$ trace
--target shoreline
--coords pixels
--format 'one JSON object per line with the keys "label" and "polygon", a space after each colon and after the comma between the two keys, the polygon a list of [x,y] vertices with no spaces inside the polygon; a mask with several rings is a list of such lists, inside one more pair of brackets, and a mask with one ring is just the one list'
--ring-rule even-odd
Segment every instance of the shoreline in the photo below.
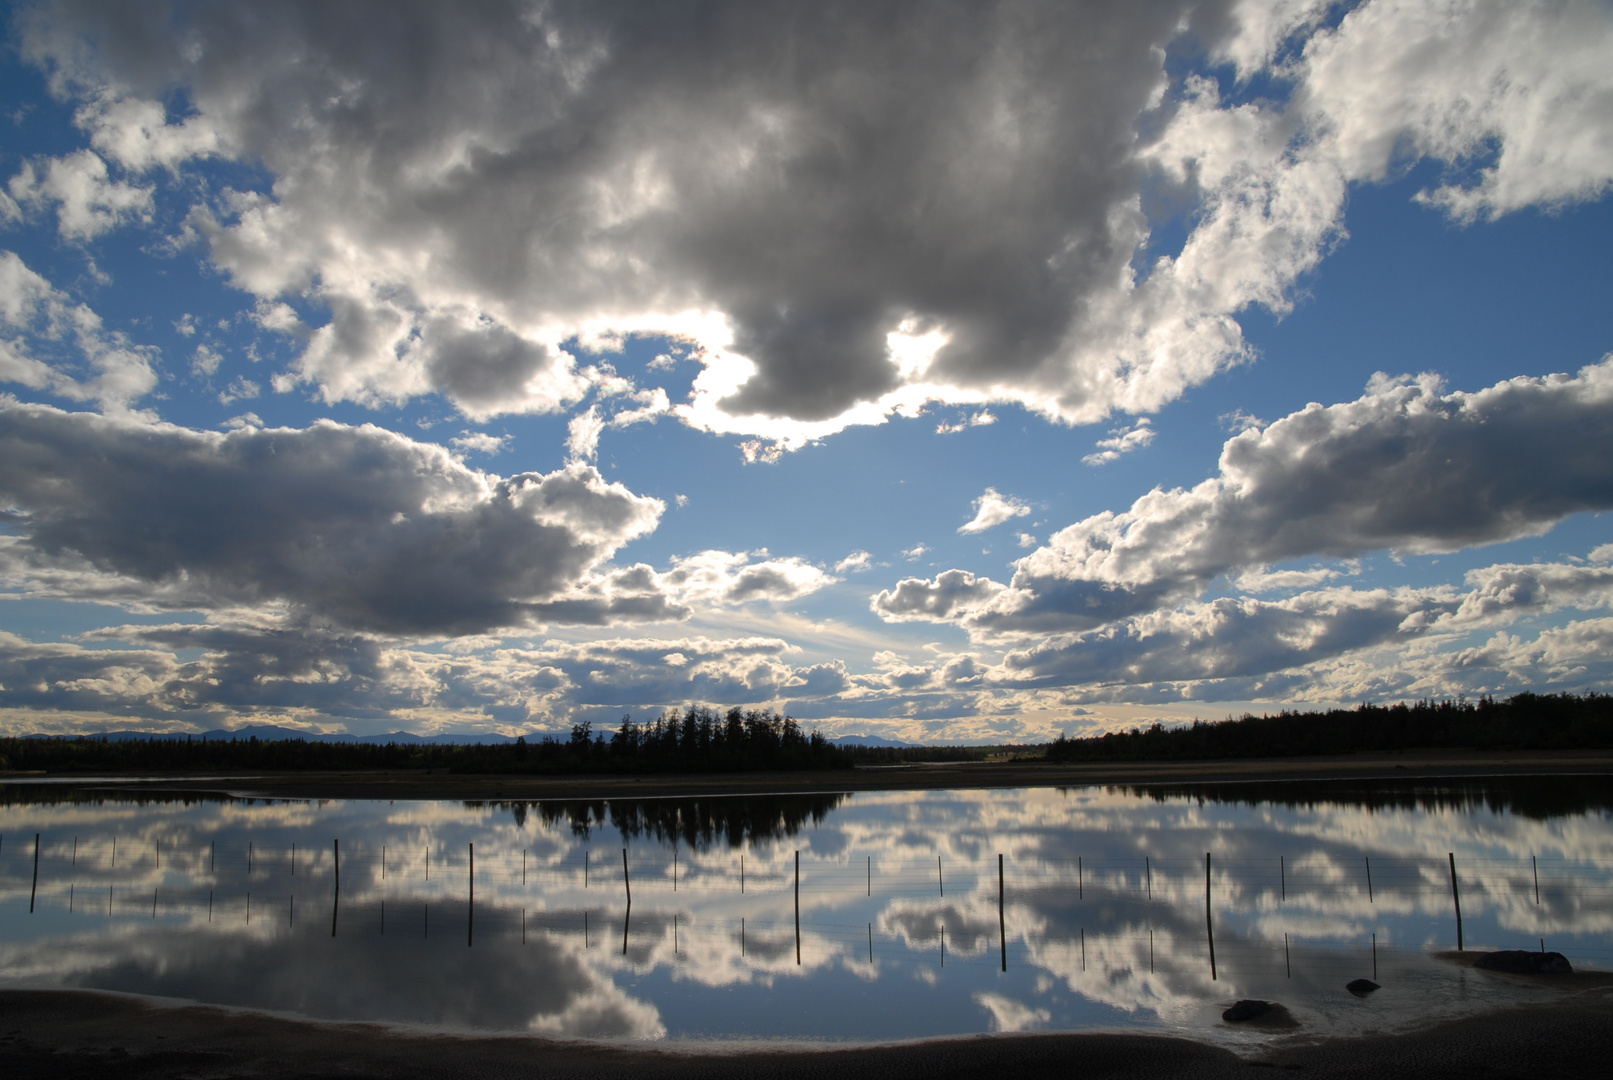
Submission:
{"label": "shoreline", "polygon": [[[215,792],[253,798],[308,799],[424,799],[546,801],[734,795],[781,795],[981,788],[1025,788],[1340,780],[1444,780],[1504,776],[1585,775],[1613,777],[1613,751],[1545,752],[1407,751],[1403,753],[1181,762],[1111,762],[1097,763],[993,762],[927,763],[901,767],[809,772],[551,776],[539,775],[458,775],[411,771],[259,773],[236,777],[134,774],[119,776],[103,772],[83,777],[83,784],[188,792]],[[0,784],[70,786],[77,780],[70,774],[12,774],[0,774]]]}
{"label": "shoreline", "polygon": [[250,1075],[271,1080],[318,1075],[487,1078],[540,1074],[549,1079],[681,1080],[685,1077],[938,1078],[1011,1074],[1023,1080],[1072,1075],[1125,1078],[1249,1077],[1255,1069],[1299,1070],[1312,1077],[1427,1077],[1481,1075],[1597,1077],[1613,1055],[1613,997],[1603,991],[1451,1021],[1407,1033],[1283,1043],[1249,1055],[1179,1035],[1100,1032],[973,1035],[909,1042],[812,1048],[715,1042],[654,1045],[557,1040],[517,1034],[453,1034],[378,1024],[310,1020],[90,990],[0,990],[0,1061],[15,1080],[80,1076],[104,1079]]}

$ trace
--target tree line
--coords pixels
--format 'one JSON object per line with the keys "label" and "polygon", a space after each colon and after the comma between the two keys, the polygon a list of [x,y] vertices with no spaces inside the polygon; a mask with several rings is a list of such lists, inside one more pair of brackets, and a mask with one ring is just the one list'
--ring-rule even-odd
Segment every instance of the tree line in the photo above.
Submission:
{"label": "tree line", "polygon": [[732,708],[722,712],[701,704],[670,711],[644,725],[625,715],[615,733],[596,732],[588,720],[573,725],[568,740],[549,736],[530,742],[523,737],[507,744],[368,744],[304,740],[161,738],[112,740],[97,736],[0,738],[0,770],[59,772],[243,769],[273,771],[418,770],[456,774],[527,774],[713,772],[840,769],[853,767],[858,752],[832,744],[817,731],[805,732],[794,718],[776,711]]}
{"label": "tree line", "polygon": [[1365,752],[1396,752],[1415,749],[1570,750],[1613,748],[1613,695],[1591,692],[1582,695],[1521,693],[1502,701],[1485,695],[1475,703],[1464,699],[1378,705],[1364,703],[1352,709],[1253,715],[1172,728],[1160,724],[1087,738],[1070,739],[1061,734],[1047,749],[1048,761],[1159,761],[1335,755]]}

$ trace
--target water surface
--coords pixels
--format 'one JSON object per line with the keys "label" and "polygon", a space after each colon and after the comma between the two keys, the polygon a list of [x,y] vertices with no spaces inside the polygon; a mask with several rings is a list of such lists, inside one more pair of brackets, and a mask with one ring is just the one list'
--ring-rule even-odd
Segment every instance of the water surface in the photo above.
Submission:
{"label": "water surface", "polygon": [[[1551,985],[1471,970],[1435,956],[1456,947],[1458,900],[1466,949],[1509,947],[1561,950],[1579,970],[1613,967],[1613,787],[1602,777],[1475,781],[1316,782],[612,800],[596,802],[294,801],[170,794],[106,784],[5,786],[0,811],[0,983],[109,989],[312,1016],[608,1039],[890,1040],[992,1031],[1154,1029],[1247,1046],[1283,1033],[1231,1027],[1219,1015],[1237,997],[1282,1001],[1307,1037],[1390,1029],[1551,996]],[[1343,992],[1349,979],[1373,976],[1384,988],[1366,999]]]}

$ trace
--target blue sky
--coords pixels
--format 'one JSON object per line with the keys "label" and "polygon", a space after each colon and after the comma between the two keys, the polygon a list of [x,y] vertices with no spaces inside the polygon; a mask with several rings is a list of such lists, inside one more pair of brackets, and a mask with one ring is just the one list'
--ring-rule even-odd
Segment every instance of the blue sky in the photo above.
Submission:
{"label": "blue sky", "polygon": [[1613,633],[1613,359],[1613,13],[1605,3],[1183,3],[804,6],[785,17],[744,4],[392,6],[384,22],[360,5],[22,4],[9,8],[0,86],[0,729],[15,732],[281,724],[357,732],[550,731],[694,702],[783,708],[825,730],[925,741],[1027,740],[1252,709],[1607,686]]}

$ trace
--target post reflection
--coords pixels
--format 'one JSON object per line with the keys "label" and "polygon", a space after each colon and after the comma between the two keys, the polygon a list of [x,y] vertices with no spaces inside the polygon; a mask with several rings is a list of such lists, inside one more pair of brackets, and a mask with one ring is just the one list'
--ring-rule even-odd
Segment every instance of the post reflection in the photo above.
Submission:
{"label": "post reflection", "polygon": [[[90,987],[343,1019],[376,1020],[614,1039],[745,1036],[882,1039],[1000,1030],[1157,1026],[1233,1039],[1257,1037],[1219,1023],[1219,1010],[1237,996],[1281,1000],[1308,1034],[1386,1028],[1509,1003],[1517,988],[1436,958],[1459,934],[1448,861],[1459,876],[1463,943],[1470,948],[1548,945],[1585,969],[1613,961],[1613,916],[1604,900],[1613,881],[1613,800],[1604,781],[1435,785],[1250,785],[546,802],[272,802],[7,786],[0,812],[0,981]],[[1367,1002],[1343,994],[1344,982],[1376,973],[1384,989]],[[330,931],[297,912],[330,906]]]}

